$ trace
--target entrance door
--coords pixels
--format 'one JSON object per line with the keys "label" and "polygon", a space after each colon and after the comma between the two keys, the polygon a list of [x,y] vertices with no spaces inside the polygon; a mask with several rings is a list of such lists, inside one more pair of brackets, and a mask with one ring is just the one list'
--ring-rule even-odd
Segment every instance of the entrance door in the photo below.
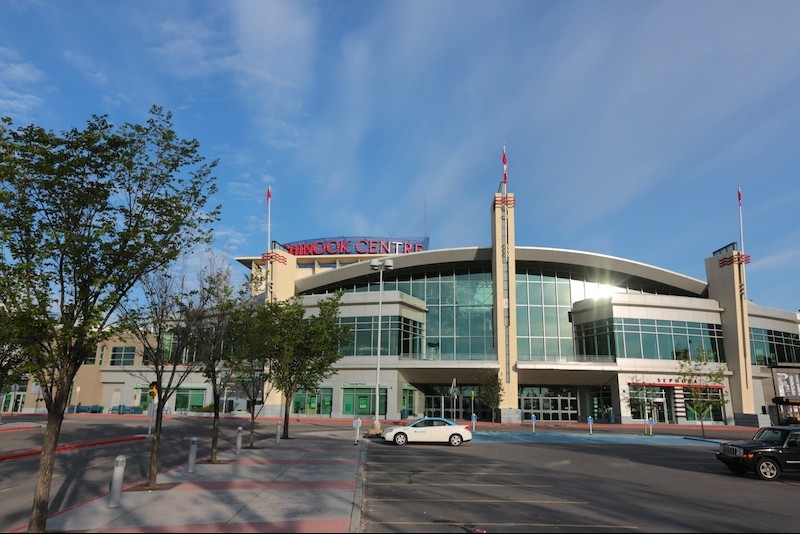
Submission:
{"label": "entrance door", "polygon": [[667,401],[663,398],[659,399],[652,399],[652,415],[654,423],[668,423],[667,417],[666,402]]}

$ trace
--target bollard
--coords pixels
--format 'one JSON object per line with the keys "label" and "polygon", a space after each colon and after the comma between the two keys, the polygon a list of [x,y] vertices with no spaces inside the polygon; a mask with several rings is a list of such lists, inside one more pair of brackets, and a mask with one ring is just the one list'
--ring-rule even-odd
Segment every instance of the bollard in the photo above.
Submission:
{"label": "bollard", "polygon": [[240,425],[237,429],[236,448],[235,454],[238,455],[241,453],[242,443],[242,433],[243,429]]}
{"label": "bollard", "polygon": [[190,447],[189,458],[186,472],[190,474],[195,473],[195,465],[197,450],[197,446],[198,438],[193,436],[190,440]]}
{"label": "bollard", "polygon": [[355,445],[358,445],[359,441],[359,437],[361,424],[361,420],[360,418],[356,418],[353,422],[353,427],[355,430]]}
{"label": "bollard", "polygon": [[121,496],[124,471],[126,463],[126,458],[124,455],[120,455],[115,458],[109,501],[107,507],[112,508],[119,507]]}
{"label": "bollard", "polygon": [[279,443],[281,438],[281,423],[277,423],[276,436],[276,442]]}

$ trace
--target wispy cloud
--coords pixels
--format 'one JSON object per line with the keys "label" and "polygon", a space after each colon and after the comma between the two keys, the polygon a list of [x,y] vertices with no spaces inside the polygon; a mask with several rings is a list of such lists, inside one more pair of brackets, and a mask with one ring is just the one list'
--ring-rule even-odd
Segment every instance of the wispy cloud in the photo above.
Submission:
{"label": "wispy cloud", "polygon": [[36,93],[35,88],[46,79],[45,74],[31,62],[25,60],[16,52],[7,48],[0,47],[0,114],[4,116],[13,116],[27,121],[41,105],[42,99]]}

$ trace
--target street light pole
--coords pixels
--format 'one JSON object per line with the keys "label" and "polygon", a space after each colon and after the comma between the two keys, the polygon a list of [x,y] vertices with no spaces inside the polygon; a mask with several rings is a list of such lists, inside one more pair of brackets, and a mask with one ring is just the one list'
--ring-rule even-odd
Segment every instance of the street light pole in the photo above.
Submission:
{"label": "street light pole", "polygon": [[380,394],[380,363],[381,353],[382,313],[383,277],[383,271],[387,269],[389,270],[393,269],[393,260],[389,259],[372,259],[370,262],[370,269],[379,271],[379,288],[378,311],[377,355],[376,372],[375,405],[374,430],[379,432],[381,429],[379,418]]}

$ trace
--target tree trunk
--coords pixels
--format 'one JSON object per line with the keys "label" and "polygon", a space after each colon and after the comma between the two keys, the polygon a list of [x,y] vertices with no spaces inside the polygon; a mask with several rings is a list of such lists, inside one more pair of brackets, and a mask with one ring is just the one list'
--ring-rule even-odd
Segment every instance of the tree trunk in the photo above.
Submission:
{"label": "tree trunk", "polygon": [[149,463],[148,489],[153,490],[157,489],[158,460],[161,434],[162,430],[163,415],[164,403],[159,399],[158,407],[156,414],[155,428],[152,439],[151,451]]}
{"label": "tree trunk", "polygon": [[292,401],[292,396],[286,394],[284,409],[284,425],[282,431],[282,438],[289,439],[289,424],[290,412]]}
{"label": "tree trunk", "polygon": [[28,532],[45,533],[48,513],[50,492],[54,467],[56,450],[64,415],[64,406],[66,399],[57,398],[55,404],[61,406],[54,406],[53,410],[48,410],[46,430],[43,441],[39,467],[34,494],[32,511],[28,528]]}
{"label": "tree trunk", "polygon": [[704,428],[704,422],[705,414],[709,412],[708,411],[707,409],[701,416],[700,418],[701,426],[701,430],[702,436],[705,440],[706,436]]}
{"label": "tree trunk", "polygon": [[250,412],[250,431],[249,448],[254,448],[255,444],[255,420],[256,418],[255,403],[253,403],[253,406]]}
{"label": "tree trunk", "polygon": [[217,461],[218,438],[220,425],[220,408],[219,403],[220,397],[216,385],[214,385],[212,394],[214,407],[212,429],[210,460],[213,463]]}

